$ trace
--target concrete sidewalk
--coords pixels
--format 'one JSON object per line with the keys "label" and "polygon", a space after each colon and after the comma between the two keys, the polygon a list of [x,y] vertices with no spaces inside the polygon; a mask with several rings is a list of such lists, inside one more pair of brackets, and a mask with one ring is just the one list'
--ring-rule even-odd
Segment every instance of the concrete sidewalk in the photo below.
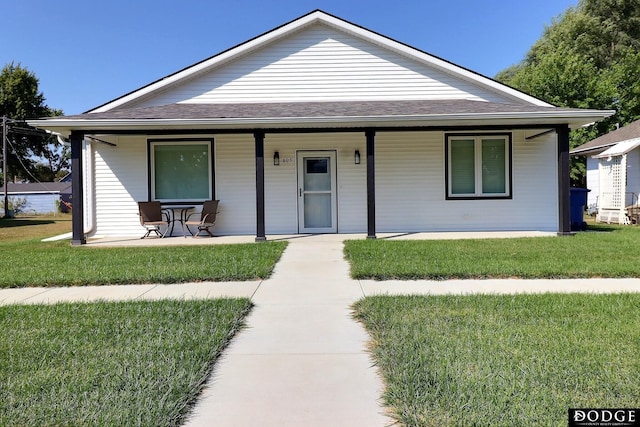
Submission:
{"label": "concrete sidewalk", "polygon": [[203,299],[225,297],[242,297],[251,298],[261,283],[259,280],[249,282],[207,282],[172,284],[113,285],[97,286],[65,287],[40,287],[0,289],[0,305],[17,304],[50,304],[66,302],[114,301],[120,301],[142,299],[146,300],[169,299]]}

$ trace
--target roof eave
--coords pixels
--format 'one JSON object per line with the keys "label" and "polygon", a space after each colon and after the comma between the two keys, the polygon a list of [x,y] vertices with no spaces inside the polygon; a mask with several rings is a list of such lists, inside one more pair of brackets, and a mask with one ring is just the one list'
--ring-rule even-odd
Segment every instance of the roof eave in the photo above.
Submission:
{"label": "roof eave", "polygon": [[296,117],[237,118],[171,119],[48,119],[27,121],[29,125],[59,133],[68,136],[71,130],[127,130],[158,129],[212,129],[280,128],[347,127],[404,127],[427,126],[474,126],[503,125],[507,127],[511,125],[555,125],[568,124],[572,129],[587,125],[612,115],[615,111],[603,110],[581,110],[572,112],[560,111],[521,113],[471,113],[397,116],[362,116]]}
{"label": "roof eave", "polygon": [[594,147],[590,147],[582,149],[575,149],[570,151],[571,156],[572,155],[579,156],[588,156],[594,154],[598,154],[616,144],[617,143],[609,143],[611,144],[606,144]]}

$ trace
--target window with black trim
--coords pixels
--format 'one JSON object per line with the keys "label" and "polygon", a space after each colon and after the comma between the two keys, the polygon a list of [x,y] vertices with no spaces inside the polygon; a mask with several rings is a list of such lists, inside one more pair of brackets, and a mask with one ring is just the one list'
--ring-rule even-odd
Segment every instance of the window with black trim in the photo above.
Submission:
{"label": "window with black trim", "polygon": [[511,134],[445,134],[446,168],[447,199],[504,198],[511,198],[511,176],[512,166],[511,159],[512,143]]}
{"label": "window with black trim", "polygon": [[177,140],[148,140],[149,166],[149,187],[151,199],[166,202],[193,202],[209,200],[213,199],[214,180],[212,154],[212,146],[213,140],[207,139],[181,139]]}

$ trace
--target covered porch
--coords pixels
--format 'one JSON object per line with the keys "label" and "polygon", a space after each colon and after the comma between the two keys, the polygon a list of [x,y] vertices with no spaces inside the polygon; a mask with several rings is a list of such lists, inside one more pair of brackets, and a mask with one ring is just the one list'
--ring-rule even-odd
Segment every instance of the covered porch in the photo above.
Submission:
{"label": "covered porch", "polygon": [[[366,194],[360,196],[366,199],[366,238],[376,238],[379,232],[376,223],[376,136],[385,132],[433,132],[434,129],[418,129],[412,128],[389,129],[369,128],[363,130],[341,129],[324,129],[321,133],[332,133],[357,132],[362,134],[364,150],[354,150],[354,157],[362,155],[366,168]],[[267,202],[265,196],[265,162],[271,162],[271,151],[265,158],[265,137],[270,134],[283,134],[282,130],[253,130],[255,163],[255,241],[267,240],[266,230]],[[558,143],[557,153],[558,199],[558,235],[570,234],[569,213],[569,200],[568,125],[555,127]],[[77,245],[86,243],[84,224],[84,204],[78,195],[84,194],[85,190],[83,186],[85,179],[81,173],[75,173],[73,187],[74,200],[72,244]],[[106,134],[104,130],[98,130],[91,133],[73,131],[70,137],[72,148],[72,162],[74,170],[81,171],[85,169],[82,156],[82,142],[86,136]],[[483,132],[482,128],[475,126],[471,128],[458,128],[446,130]],[[315,131],[297,129],[289,131],[293,133],[319,132]],[[192,134],[204,134],[205,130],[194,130]],[[275,163],[279,154],[276,150],[273,156]],[[208,130],[207,135],[218,135]],[[145,129],[144,134],[149,135],[151,131]],[[493,127],[487,130],[504,130]],[[184,134],[185,130],[179,130],[178,134]],[[513,131],[515,127],[509,127],[509,131]],[[172,135],[169,131],[162,135]],[[341,233],[337,228],[334,232]],[[532,129],[529,124],[526,129]],[[441,132],[445,130],[435,129]],[[125,131],[128,135],[131,131]]]}
{"label": "covered porch", "polygon": [[[602,118],[602,111],[504,104],[463,100],[442,101],[298,103],[230,105],[212,104],[175,104],[158,107],[137,108],[34,121],[33,125],[67,136],[71,142],[73,177],[73,246],[87,243],[86,223],[90,208],[83,200],[84,195],[104,194],[103,189],[89,188],[97,180],[95,176],[84,176],[87,170],[83,148],[84,141],[91,141],[109,151],[114,163],[101,166],[111,175],[108,192],[116,186],[137,187],[129,205],[135,200],[154,200],[149,168],[145,173],[142,164],[151,162],[150,143],[162,139],[211,141],[211,150],[217,157],[212,167],[212,182],[219,170],[236,168],[235,177],[242,180],[244,192],[233,197],[242,198],[242,209],[227,211],[229,194],[216,193],[225,182],[211,184],[211,198],[221,199],[221,218],[242,218],[254,241],[265,241],[268,234],[305,234],[307,230],[293,223],[292,210],[301,204],[295,172],[285,173],[285,166],[295,167],[298,152],[306,150],[336,151],[336,162],[344,168],[338,178],[349,185],[349,189],[340,188],[338,225],[330,232],[341,233],[365,232],[366,238],[377,238],[380,232],[538,230],[555,232],[560,235],[570,235],[569,184],[569,129]],[[477,163],[481,138],[499,140],[503,160],[501,189],[495,194],[479,187],[481,163]],[[459,140],[463,143],[476,143],[476,174],[467,179],[476,180],[476,188],[457,195],[452,187],[452,145]],[[543,228],[530,219],[536,217],[530,206],[541,208],[545,219]],[[226,164],[242,146],[244,156],[240,167]],[[268,226],[288,215],[291,223],[285,227]],[[285,142],[292,140],[315,139],[315,144]],[[396,200],[401,200],[403,210],[394,217]],[[123,149],[132,141],[136,144],[136,152]],[[446,222],[455,211],[458,215],[457,223]],[[225,234],[247,234],[230,228]],[[117,176],[118,171],[137,171],[135,176],[128,173]],[[437,221],[431,215],[430,209],[437,209]],[[113,138],[125,141],[120,144],[110,142]],[[130,206],[127,214],[130,222],[133,210]],[[289,205],[287,213],[278,209]],[[227,141],[223,150],[219,141]],[[121,222],[112,215],[111,222]]]}

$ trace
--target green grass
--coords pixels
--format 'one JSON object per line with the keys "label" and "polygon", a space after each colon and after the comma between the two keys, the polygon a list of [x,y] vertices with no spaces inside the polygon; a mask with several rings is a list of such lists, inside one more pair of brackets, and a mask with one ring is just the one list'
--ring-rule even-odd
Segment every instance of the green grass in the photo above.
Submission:
{"label": "green grass", "polygon": [[396,418],[405,426],[567,426],[567,409],[578,407],[638,408],[640,401],[640,294],[603,295],[545,294],[510,296],[457,296],[399,297],[383,296],[367,298],[355,303],[356,318],[364,323],[372,338],[371,351],[386,383],[385,403],[392,408]]}
{"label": "green grass", "polygon": [[[19,241],[27,239],[40,239],[63,234],[71,231],[71,214],[58,214],[56,215],[21,215],[15,218],[0,218],[0,242]],[[4,213],[0,210],[0,214]]]}
{"label": "green grass", "polygon": [[549,237],[497,239],[443,240],[403,241],[377,240],[349,241],[345,243],[345,255],[351,266],[352,278],[381,280],[398,279],[429,279],[433,280],[479,278],[567,278],[590,277],[638,277],[640,273],[640,227],[613,227],[597,226],[598,232],[583,232],[571,237]]}
{"label": "green grass", "polygon": [[45,306],[0,306],[0,426],[52,425],[79,426],[104,425],[134,426],[138,425],[159,426],[179,425],[196,399],[217,357],[241,324],[252,304],[246,299],[224,299],[226,300],[133,302],[78,304],[61,304]]}
{"label": "green grass", "polygon": [[286,242],[268,242],[257,244],[111,248],[71,247],[68,241],[43,243],[40,239],[70,231],[70,217],[66,215],[54,216],[21,217],[14,219],[0,219],[0,288],[39,286],[63,286],[152,283],[179,283],[196,281],[241,281],[268,278],[286,246]]}
{"label": "green grass", "polygon": [[71,247],[67,241],[45,243],[32,240],[26,241],[0,243],[0,288],[15,287],[158,283],[178,283],[196,281],[243,281],[269,277],[285,246],[286,242],[268,242],[257,244],[180,246],[162,247],[100,248],[80,247]]}

